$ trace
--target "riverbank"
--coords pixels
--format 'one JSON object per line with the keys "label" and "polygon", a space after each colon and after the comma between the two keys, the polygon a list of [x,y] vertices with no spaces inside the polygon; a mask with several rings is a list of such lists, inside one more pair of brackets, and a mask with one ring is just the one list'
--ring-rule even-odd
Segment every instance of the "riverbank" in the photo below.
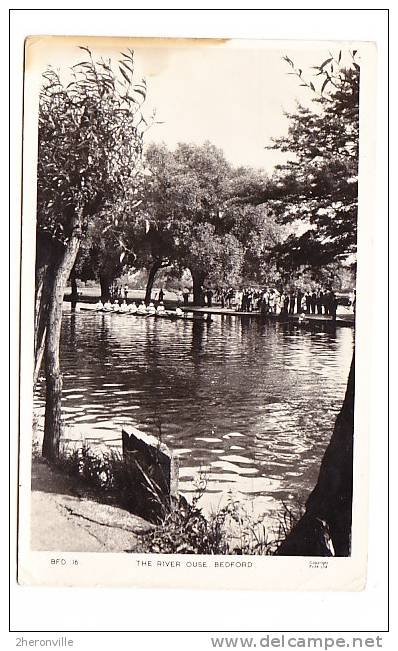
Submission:
{"label": "riverbank", "polygon": [[32,551],[80,552],[147,553],[231,555],[240,554],[253,555],[267,555],[274,554],[280,542],[297,519],[290,510],[281,515],[278,532],[265,531],[264,522],[249,516],[242,505],[232,499],[222,508],[208,517],[204,516],[198,504],[201,495],[201,491],[189,502],[181,497],[156,526],[144,519],[109,502],[105,491],[93,488],[93,484],[52,465],[40,456],[32,459],[31,528],[31,547]]}
{"label": "riverbank", "polygon": [[[78,287],[78,301],[85,303],[97,303],[101,296],[101,290],[99,286],[95,286],[91,287]],[[128,289],[127,303],[140,302],[145,299],[145,290],[135,289]],[[177,306],[177,293],[168,290],[164,290],[164,303],[170,306]],[[71,302],[71,297],[70,288],[68,288],[64,296],[64,301]],[[152,300],[156,300],[160,289],[155,288],[152,292]],[[122,297],[124,300],[124,292]],[[191,294],[190,300],[192,300],[192,296]]]}
{"label": "riverbank", "polygon": [[31,505],[31,548],[35,551],[117,552],[133,552],[137,550],[142,536],[152,531],[154,526],[142,518],[112,504],[106,498],[103,492],[96,490],[85,482],[66,474],[50,465],[43,458],[34,458],[32,462]]}
{"label": "riverbank", "polygon": [[[185,312],[192,312],[193,314],[206,315],[235,316],[268,319],[275,321],[282,321],[286,323],[295,323],[302,326],[309,325],[336,326],[355,327],[355,316],[343,306],[339,306],[335,320],[332,316],[305,314],[303,318],[297,314],[278,315],[271,313],[264,315],[257,311],[246,312],[222,307],[217,305],[210,307],[197,307],[190,304],[181,308]],[[138,302],[143,300],[145,292],[142,290],[135,290],[130,298],[127,299],[127,303]],[[87,295],[83,296],[79,296],[79,303],[93,304],[97,302],[99,297]],[[164,302],[166,309],[174,309],[178,306],[176,300],[165,299]],[[65,295],[64,299],[67,303],[71,301],[71,295]]]}
{"label": "riverbank", "polygon": [[[260,312],[246,312],[222,307],[218,304],[215,304],[211,307],[205,306],[201,307],[193,305],[191,294],[188,306],[182,306],[182,310],[202,314],[264,317]],[[336,324],[343,326],[355,326],[355,316],[351,309],[343,305],[339,305],[337,309]],[[91,287],[89,288],[79,288],[79,303],[97,303],[100,297],[100,287]],[[305,319],[314,324],[333,324],[333,319],[331,316],[315,314],[307,315],[306,313]],[[166,309],[175,309],[178,304],[176,293],[164,290],[164,302]],[[128,290],[127,303],[140,302],[145,299],[145,290],[134,290]],[[299,318],[298,314],[288,315],[284,315],[284,320],[290,322],[297,322]],[[276,320],[280,320],[280,315],[268,314],[267,317]],[[154,301],[158,294],[159,289],[154,289],[152,293],[152,298]],[[66,302],[71,302],[71,296],[69,292],[63,297]]]}

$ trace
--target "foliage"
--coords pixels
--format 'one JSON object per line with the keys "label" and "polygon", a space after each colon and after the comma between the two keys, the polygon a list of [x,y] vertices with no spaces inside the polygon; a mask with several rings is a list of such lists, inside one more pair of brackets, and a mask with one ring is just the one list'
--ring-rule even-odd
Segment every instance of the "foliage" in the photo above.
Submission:
{"label": "foliage", "polygon": [[157,269],[170,266],[174,262],[175,256],[174,226],[175,222],[173,211],[170,207],[171,180],[173,176],[173,155],[165,146],[152,144],[146,149],[144,162],[145,166],[145,174],[143,178],[140,207],[137,212],[135,220],[131,227],[128,238],[135,255],[135,268],[145,268],[149,270],[155,264]]}
{"label": "foliage", "polygon": [[[57,467],[69,475],[78,477],[86,482],[91,486],[102,491],[113,503],[134,513],[149,517],[149,513],[141,513],[142,505],[137,499],[134,488],[143,480],[142,470],[137,464],[124,459],[116,450],[105,453],[98,452],[85,445],[72,450],[64,449],[57,461]],[[163,497],[158,488],[150,478],[144,475],[151,501],[163,515],[166,511]]]}
{"label": "foliage", "polygon": [[153,531],[143,536],[139,551],[153,553],[202,554],[228,554],[228,545],[221,518],[208,520],[203,515],[201,510],[197,505],[197,501],[195,497],[191,505],[183,499],[167,514],[162,524]]}
{"label": "foliage", "polygon": [[50,460],[58,457],[62,426],[61,411],[62,377],[60,369],[59,350],[62,314],[62,301],[67,281],[73,270],[81,241],[85,236],[90,220],[101,220],[102,233],[118,225],[120,219],[125,219],[125,204],[133,211],[142,147],[142,137],[147,124],[140,110],[146,95],[146,82],[135,83],[133,50],[122,54],[118,74],[113,71],[110,61],[95,61],[89,49],[81,46],[87,57],[72,67],[70,83],[61,80],[60,74],[51,68],[45,72],[39,98],[37,192],[37,232],[35,294],[35,373],[36,377],[44,353],[46,377],[46,398],[43,452]]}
{"label": "foliage", "polygon": [[[278,516],[278,523],[275,531],[267,530],[262,513],[256,517],[230,493],[225,506],[205,516],[199,502],[206,492],[207,482],[205,475],[201,474],[196,485],[196,491],[190,503],[183,497],[173,501],[168,508],[162,500],[163,519],[152,531],[141,536],[138,551],[152,553],[257,555],[273,554],[281,542],[300,517],[302,506],[288,506],[284,504],[282,512]],[[64,450],[57,462],[57,467],[71,476],[79,477],[89,485],[102,492],[103,496],[112,503],[135,513],[139,513],[139,507],[134,498],[134,486],[137,481],[137,473],[134,465],[125,461],[118,453],[100,454],[87,447],[71,450]]]}
{"label": "foliage", "polygon": [[[269,536],[264,523],[264,515],[255,517],[237,500],[230,493],[226,505],[205,517],[199,503],[206,489],[206,482],[202,480],[201,484],[190,504],[182,498],[169,512],[162,523],[153,530],[142,537],[139,552],[161,553],[225,555],[269,555],[275,551],[280,539],[275,540]],[[284,525],[284,518],[278,530],[278,536]]]}
{"label": "foliage", "polygon": [[216,286],[238,285],[242,282],[260,282],[269,275],[273,246],[280,241],[284,231],[267,208],[246,203],[253,191],[260,192],[270,181],[264,173],[250,168],[232,168],[226,161],[222,152],[208,142],[203,145],[181,144],[172,152],[164,144],[147,146],[144,160],[145,169],[134,195],[133,211],[126,205],[124,217],[110,231],[102,228],[100,223],[89,227],[89,250],[81,252],[78,268],[78,277],[99,278],[101,271],[115,278],[127,268],[146,269],[154,274],[167,266],[168,274],[177,278],[187,269],[201,281]]}
{"label": "foliage", "polygon": [[57,460],[56,464],[58,468],[70,476],[79,476],[87,482],[96,487],[105,487],[108,482],[108,465],[106,459],[96,454],[87,446],[71,450],[64,449]]}
{"label": "foliage", "polygon": [[81,245],[75,266],[76,275],[81,281],[106,279],[109,285],[122,274],[126,267],[133,265],[135,261],[135,254],[130,250],[126,250],[126,246],[124,233],[125,229],[124,224],[119,222],[118,227],[113,227],[105,230],[101,219],[90,220],[88,224],[85,238]]}
{"label": "foliage", "polygon": [[284,541],[305,513],[305,504],[298,499],[294,504],[287,504],[286,502],[282,502],[282,507],[277,516],[277,522],[276,529],[273,534],[273,551],[275,552],[277,547]]}
{"label": "foliage", "polygon": [[336,58],[332,55],[320,65],[314,67],[320,80],[318,91],[314,82],[304,80],[302,69],[297,69],[289,58],[285,57],[293,75],[299,78],[301,86],[307,87],[314,93],[313,106],[309,108],[299,104],[295,113],[286,113],[290,123],[288,135],[273,140],[272,148],[288,154],[288,160],[276,168],[273,191],[268,191],[269,204],[281,223],[296,226],[300,221],[305,223],[299,229],[295,228],[288,238],[275,248],[275,253],[286,266],[295,267],[306,264],[318,266],[349,256],[356,252],[358,173],[359,119],[359,88],[360,68],[353,50],[348,61],[343,61],[342,52]]}
{"label": "foliage", "polygon": [[242,243],[244,254],[241,273],[246,283],[266,286],[271,284],[275,287],[281,275],[278,269],[278,260],[275,254],[275,248],[285,237],[284,228],[277,223],[272,213],[263,205],[258,206],[248,205],[233,205],[234,217],[234,224],[233,231],[235,235]]}
{"label": "foliage", "polygon": [[148,236],[151,240],[152,256],[165,259],[169,262],[173,261],[181,271],[185,268],[193,268],[208,271],[208,264],[213,262],[213,268],[219,268],[221,258],[227,250],[230,254],[233,243],[229,240],[222,243],[220,239],[209,248],[209,238],[216,236],[220,221],[220,209],[223,199],[224,183],[230,168],[221,151],[209,143],[200,146],[181,143],[172,153],[163,145],[149,147],[145,158],[151,174],[146,180],[146,197],[143,204],[148,220]]}
{"label": "foliage", "polygon": [[249,206],[245,203],[255,189],[257,193],[270,181],[264,173],[250,168],[231,168],[221,151],[206,141],[205,145],[179,144],[174,152],[169,151],[165,145],[150,145],[145,156],[147,168],[150,172],[145,180],[145,190],[141,208],[148,223],[147,238],[156,247],[151,259],[163,259],[181,272],[187,268],[201,281],[216,286],[238,285],[242,280],[242,272],[253,275],[253,267],[257,258],[261,257],[263,265],[267,264],[267,253],[280,238],[281,228],[264,207]]}
{"label": "foliage", "polygon": [[106,209],[106,217],[117,225],[118,213],[123,211],[123,205],[136,187],[137,165],[141,156],[143,131],[147,124],[142,115],[141,109],[146,93],[145,81],[136,83],[134,73],[134,58],[132,50],[122,54],[118,75],[113,71],[111,61],[95,61],[89,49],[82,47],[87,56],[72,68],[72,78],[69,83],[63,82],[58,72],[50,68],[43,74],[44,82],[40,93],[39,120],[37,229],[49,233],[52,238],[65,243],[71,235],[76,213],[81,214],[83,221],[79,226],[85,228],[91,215],[98,214],[100,209]]}
{"label": "foliage", "polygon": [[221,236],[216,233],[216,227],[210,223],[190,225],[185,221],[180,223],[179,230],[181,241],[179,248],[181,255],[180,263],[184,267],[189,267],[192,274],[198,274],[202,279],[202,283],[206,278],[206,283],[212,286],[225,286],[240,283],[243,254],[243,247],[236,237],[230,233]]}

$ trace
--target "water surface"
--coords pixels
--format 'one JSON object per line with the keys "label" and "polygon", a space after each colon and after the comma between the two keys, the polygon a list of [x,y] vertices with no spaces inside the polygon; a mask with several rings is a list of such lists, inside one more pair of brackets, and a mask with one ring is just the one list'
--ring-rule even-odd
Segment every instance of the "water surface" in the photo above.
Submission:
{"label": "water surface", "polygon": [[[119,445],[122,426],[127,423],[156,436],[161,431],[162,441],[180,454],[180,489],[187,494],[192,492],[200,470],[204,471],[207,479],[207,506],[216,507],[229,491],[238,499],[246,499],[256,511],[272,513],[280,508],[282,503],[306,498],[315,483],[321,458],[332,433],[334,421],[343,401],[353,347],[353,331],[349,328],[337,328],[331,331],[310,330],[256,319],[230,316],[215,316],[211,324],[137,317],[129,315],[84,313],[73,315],[66,311],[63,318],[61,345],[61,363],[64,379],[62,405],[68,436],[107,440],[108,445]],[[43,411],[44,382],[41,378],[36,396],[36,406]]]}

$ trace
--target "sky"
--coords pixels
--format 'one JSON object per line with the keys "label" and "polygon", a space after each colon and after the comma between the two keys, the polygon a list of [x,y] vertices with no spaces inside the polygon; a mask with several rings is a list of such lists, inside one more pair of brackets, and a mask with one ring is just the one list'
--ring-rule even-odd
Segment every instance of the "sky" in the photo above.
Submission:
{"label": "sky", "polygon": [[131,47],[135,52],[137,74],[147,79],[147,98],[144,114],[150,114],[155,107],[157,119],[163,124],[154,124],[146,134],[146,142],[164,142],[172,148],[179,142],[192,142],[200,144],[208,140],[223,150],[228,161],[236,166],[245,165],[263,168],[270,173],[283,156],[279,152],[265,149],[272,139],[286,133],[289,123],[283,111],[294,111],[297,99],[307,104],[311,97],[310,90],[300,87],[298,78],[288,74],[291,70],[282,57],[287,54],[304,72],[304,76],[309,77],[315,72],[311,68],[328,58],[330,50],[338,52],[340,46],[336,43],[259,41],[148,39],[134,39],[79,37],[35,37],[28,46],[27,67],[39,74],[48,64],[65,71],[83,57],[76,45],[88,45],[95,55],[109,57],[117,62],[118,54],[123,48]]}
{"label": "sky", "polygon": [[275,163],[281,160],[281,154],[264,148],[271,143],[271,138],[287,133],[288,121],[283,110],[294,110],[296,97],[300,96],[297,79],[286,74],[290,68],[281,58],[284,52],[260,50],[253,48],[243,49],[191,48],[181,52],[171,51],[162,70],[153,75],[147,75],[148,87],[148,98],[157,108],[157,118],[165,123],[156,126],[146,135],[155,141],[163,140],[172,147],[179,142],[190,142],[201,143],[207,139],[223,150],[227,158],[233,165],[250,165],[271,171]]}

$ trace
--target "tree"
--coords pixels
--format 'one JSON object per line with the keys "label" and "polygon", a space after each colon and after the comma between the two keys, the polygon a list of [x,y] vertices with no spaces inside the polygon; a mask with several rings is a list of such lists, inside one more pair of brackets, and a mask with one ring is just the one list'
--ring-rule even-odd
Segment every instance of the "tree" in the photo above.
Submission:
{"label": "tree", "polygon": [[272,181],[263,170],[245,167],[239,167],[231,171],[231,176],[226,185],[226,200],[224,204],[224,211],[223,222],[224,230],[229,229],[241,244],[244,250],[241,271],[242,281],[246,284],[280,286],[281,273],[278,267],[278,260],[275,254],[275,247],[286,238],[286,228],[278,223],[273,209],[266,203],[258,203],[257,198],[273,187]]}
{"label": "tree", "polygon": [[64,82],[56,71],[50,68],[44,73],[39,102],[37,210],[35,349],[35,372],[37,374],[44,349],[46,396],[43,455],[50,459],[58,457],[61,432],[61,402],[62,380],[60,369],[59,355],[63,294],[89,221],[96,219],[104,220],[104,228],[118,223],[119,216],[124,214],[126,203],[132,206],[137,173],[142,150],[142,137],[147,124],[142,115],[141,108],[146,96],[145,81],[135,82],[133,52],[122,53],[117,75],[110,60],[95,61],[89,49],[81,47],[87,56],[72,68],[70,82]]}
{"label": "tree", "polygon": [[274,252],[276,246],[284,236],[284,229],[277,223],[273,214],[264,205],[254,206],[249,204],[243,205],[232,205],[233,218],[234,222],[232,232],[241,243],[244,250],[241,273],[245,283],[266,286],[279,286],[280,274],[277,267],[277,260]]}
{"label": "tree", "polygon": [[[313,267],[340,262],[356,252],[358,151],[359,139],[359,85],[360,69],[353,50],[349,64],[342,66],[342,52],[336,58],[332,55],[316,68],[321,81],[320,93],[316,99],[320,109],[319,113],[299,105],[296,114],[290,115],[291,123],[287,137],[274,140],[274,147],[283,151],[293,151],[295,158],[278,167],[275,180],[284,195],[273,202],[282,222],[291,224],[298,220],[308,223],[309,228],[300,234],[293,232],[279,248],[279,253],[287,265],[293,266],[308,263]],[[317,484],[306,502],[305,513],[278,548],[278,555],[317,556],[348,556],[351,552],[355,371],[355,357],[353,356],[343,405],[336,420],[332,436],[321,463]],[[302,73],[289,58],[284,57],[293,72],[300,80],[301,84],[316,93],[314,82],[304,81]],[[325,96],[326,87],[331,91]]]}
{"label": "tree", "polygon": [[206,282],[211,286],[222,287],[239,284],[241,278],[241,271],[244,251],[240,242],[233,234],[229,233],[221,236],[217,234],[214,224],[206,223],[191,225],[181,237],[181,266],[189,268],[193,282],[193,299],[195,304],[199,305],[203,304],[203,289]]}
{"label": "tree", "polygon": [[[146,259],[145,266],[149,269],[148,291],[158,270],[164,267],[172,265],[181,272],[186,268],[190,269],[193,278],[195,303],[200,300],[199,289],[202,285],[205,277],[209,275],[211,264],[214,274],[216,267],[220,268],[220,262],[223,248],[231,253],[233,245],[233,239],[222,240],[221,235],[227,234],[222,224],[223,214],[221,209],[225,196],[225,183],[231,170],[221,150],[207,142],[203,145],[179,144],[174,152],[168,150],[165,145],[153,145],[146,151],[146,163],[149,173],[145,180],[145,190],[143,202],[140,208],[146,225],[145,234],[138,252],[139,259]],[[236,260],[234,254],[231,259]]]}
{"label": "tree", "polygon": [[307,87],[314,95],[311,108],[298,104],[296,113],[286,113],[290,123],[287,135],[273,140],[273,144],[269,147],[288,154],[288,160],[277,167],[273,178],[274,188],[268,188],[258,197],[258,201],[267,201],[281,223],[291,225],[292,231],[289,237],[276,247],[275,252],[284,266],[292,268],[302,265],[320,266],[338,260],[349,259],[356,252],[357,224],[359,122],[359,90],[360,68],[353,50],[348,61],[343,62],[342,52],[336,58],[332,54],[320,65],[314,67],[320,80],[318,91],[313,81],[304,80],[302,69],[297,69],[289,58],[285,57],[293,75],[297,75],[301,86]]}
{"label": "tree", "polygon": [[175,238],[175,214],[172,200],[175,169],[174,154],[163,144],[150,144],[145,153],[145,159],[146,173],[144,179],[142,194],[142,201],[135,226],[133,237],[136,256],[136,267],[145,267],[148,271],[145,300],[149,302],[157,273],[161,270],[171,266],[176,261]]}
{"label": "tree", "polygon": [[140,241],[135,244],[138,266],[145,266],[149,271],[147,294],[159,269],[167,266],[182,273],[185,268],[190,270],[193,282],[194,303],[200,304],[202,300],[202,289],[205,282],[217,286],[236,285],[242,281],[242,272],[259,281],[260,275],[256,267],[260,265],[265,273],[271,249],[280,239],[283,229],[265,206],[250,205],[252,195],[271,183],[263,172],[249,168],[232,168],[226,160],[222,151],[207,142],[203,145],[179,144],[173,153],[164,145],[152,145],[146,150],[145,161],[148,173],[144,183],[143,199],[139,209],[140,217],[147,225]]}
{"label": "tree", "polygon": [[101,298],[103,302],[109,299],[111,294],[111,288],[115,280],[121,276],[125,269],[134,265],[136,254],[126,245],[125,226],[117,227],[113,224],[111,228],[104,226],[103,219],[99,218],[90,222],[88,226],[84,242],[81,244],[73,271],[77,278],[81,280],[94,280],[99,281],[101,289]]}

